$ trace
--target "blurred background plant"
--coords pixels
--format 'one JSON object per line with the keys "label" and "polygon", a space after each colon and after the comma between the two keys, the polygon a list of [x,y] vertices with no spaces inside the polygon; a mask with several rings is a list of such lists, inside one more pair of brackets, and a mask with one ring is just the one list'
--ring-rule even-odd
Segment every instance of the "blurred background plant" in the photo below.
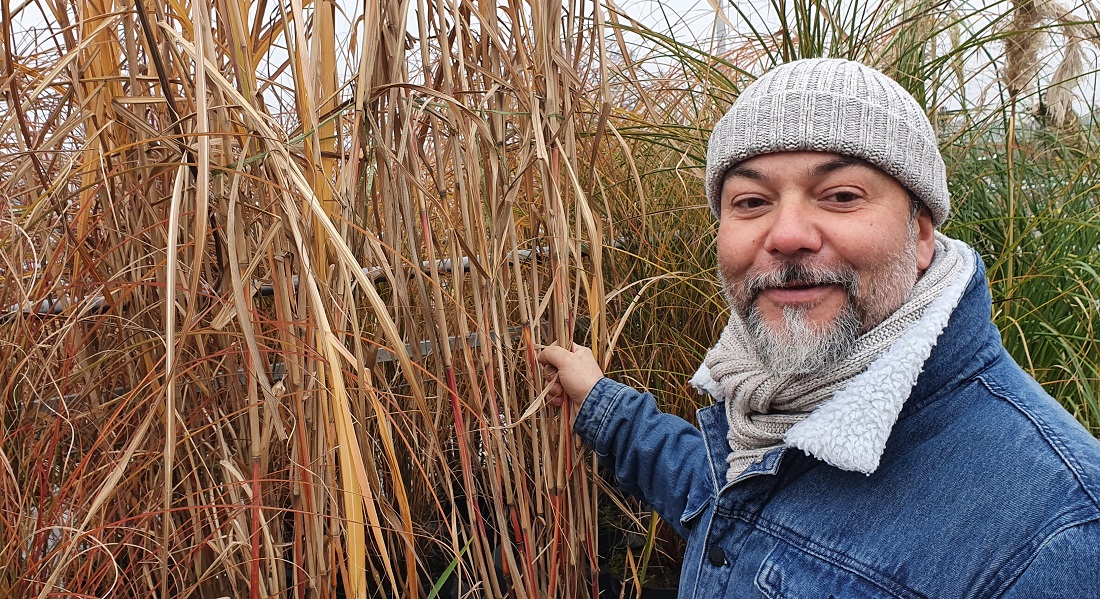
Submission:
{"label": "blurred background plant", "polygon": [[533,359],[541,344],[589,343],[614,377],[654,392],[663,408],[690,419],[703,400],[685,384],[727,317],[713,269],[714,224],[700,192],[707,132],[744,85],[777,61],[824,55],[861,59],[895,76],[925,105],[940,130],[956,207],[946,232],[974,244],[988,264],[996,321],[1011,352],[1094,434],[1100,433],[1100,213],[1096,201],[1100,167],[1094,102],[1097,29],[1091,4],[772,0],[709,11],[717,36],[683,27],[674,19],[648,26],[610,3],[365,2],[228,0],[211,3],[86,0],[0,3],[4,54],[0,127],[0,348],[0,528],[0,596],[190,597],[593,596],[602,572],[615,571],[632,597],[651,579],[674,585],[677,545],[641,506],[615,494],[565,428],[564,414],[541,407],[542,382]]}

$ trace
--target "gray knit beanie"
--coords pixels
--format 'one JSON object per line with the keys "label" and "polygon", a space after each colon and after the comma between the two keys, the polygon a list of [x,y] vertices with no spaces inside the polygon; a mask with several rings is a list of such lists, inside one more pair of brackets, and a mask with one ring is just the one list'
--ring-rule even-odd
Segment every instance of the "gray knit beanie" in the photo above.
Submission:
{"label": "gray knit beanie", "polygon": [[713,213],[719,217],[721,190],[725,174],[731,167],[754,156],[783,151],[824,151],[864,159],[885,171],[918,196],[930,210],[936,227],[942,224],[951,209],[944,162],[939,152],[935,132],[925,113],[915,99],[896,82],[880,72],[857,62],[837,59],[805,59],[781,65],[763,75],[745,89],[712,131],[708,147],[706,177],[706,193]]}

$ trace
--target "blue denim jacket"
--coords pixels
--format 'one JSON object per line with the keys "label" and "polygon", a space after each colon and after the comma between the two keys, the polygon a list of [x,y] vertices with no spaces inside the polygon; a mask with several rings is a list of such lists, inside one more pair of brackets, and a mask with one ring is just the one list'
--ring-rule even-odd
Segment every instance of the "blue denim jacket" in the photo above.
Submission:
{"label": "blue denim jacket", "polygon": [[771,451],[732,483],[726,484],[727,426],[723,405],[698,410],[698,428],[678,417],[659,412],[652,397],[605,378],[594,387],[580,409],[574,428],[626,490],[649,504],[688,541],[679,590],[680,599],[769,597],[774,598],[961,597],[1052,598],[1100,597],[1100,444],[1009,357],[990,318],[991,302],[983,271],[979,266],[928,361],[888,438],[879,467],[870,475],[844,471],[785,446]]}

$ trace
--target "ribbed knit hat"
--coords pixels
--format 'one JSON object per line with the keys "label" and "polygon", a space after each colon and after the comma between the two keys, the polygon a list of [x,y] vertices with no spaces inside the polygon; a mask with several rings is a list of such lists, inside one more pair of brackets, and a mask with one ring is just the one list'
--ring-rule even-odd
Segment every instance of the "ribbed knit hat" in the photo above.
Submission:
{"label": "ribbed knit hat", "polygon": [[785,151],[824,151],[863,159],[882,169],[919,197],[930,210],[936,227],[942,224],[951,209],[944,164],[933,128],[919,103],[896,82],[879,71],[856,62],[837,59],[805,59],[781,65],[763,75],[745,89],[712,131],[708,147],[706,177],[706,193],[713,213],[719,217],[721,190],[725,173],[732,167],[754,156]]}

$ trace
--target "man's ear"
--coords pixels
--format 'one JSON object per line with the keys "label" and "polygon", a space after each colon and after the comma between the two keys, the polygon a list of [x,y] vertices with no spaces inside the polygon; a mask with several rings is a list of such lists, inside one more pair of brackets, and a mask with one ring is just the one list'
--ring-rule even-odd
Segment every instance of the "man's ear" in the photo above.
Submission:
{"label": "man's ear", "polygon": [[916,216],[917,253],[918,269],[922,272],[930,266],[934,255],[935,247],[935,229],[930,210],[923,205]]}

